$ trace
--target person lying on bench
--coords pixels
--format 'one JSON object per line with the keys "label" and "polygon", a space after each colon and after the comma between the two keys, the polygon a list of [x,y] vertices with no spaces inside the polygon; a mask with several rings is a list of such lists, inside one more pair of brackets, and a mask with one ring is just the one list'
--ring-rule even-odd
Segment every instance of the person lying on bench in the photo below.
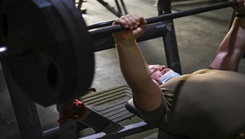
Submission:
{"label": "person lying on bench", "polygon": [[113,24],[119,24],[129,30],[113,33],[114,38],[121,71],[127,83],[132,90],[134,103],[138,112],[143,118],[147,122],[152,124],[171,133],[190,137],[194,139],[230,139],[245,138],[245,75],[241,73],[237,72],[239,63],[245,51],[245,0],[240,0],[238,6],[233,8],[241,15],[235,18],[231,28],[221,43],[216,56],[210,65],[208,69],[201,69],[193,73],[179,76],[172,72],[170,78],[164,80],[162,76],[172,70],[164,66],[160,65],[148,66],[137,44],[135,39],[143,33],[146,26],[146,22],[144,18],[133,14],[124,16],[116,20]]}

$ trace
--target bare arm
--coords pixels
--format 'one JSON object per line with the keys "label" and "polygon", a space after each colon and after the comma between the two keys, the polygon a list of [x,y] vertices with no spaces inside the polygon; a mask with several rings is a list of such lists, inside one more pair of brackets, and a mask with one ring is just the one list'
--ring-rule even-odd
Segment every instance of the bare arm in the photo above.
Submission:
{"label": "bare arm", "polygon": [[[221,43],[219,48],[218,53],[214,60],[210,66],[215,69],[225,70],[236,71],[238,70],[238,66],[241,59],[241,58],[245,52],[245,17],[236,17],[233,22],[232,26]],[[244,0],[240,0],[239,3],[240,4],[236,7],[233,8],[239,13],[245,14],[245,11]]]}
{"label": "bare arm", "polygon": [[154,83],[151,78],[150,73],[143,57],[135,39],[137,37],[142,34],[146,25],[146,21],[142,17],[138,17],[134,15],[129,15],[121,18],[114,22],[117,24],[120,24],[129,30],[113,34],[115,39],[117,52],[120,65],[122,73],[125,79],[132,90],[133,94],[134,101],[137,105],[139,107],[143,110],[148,111],[154,110],[160,106],[162,98],[160,89],[158,85]]}

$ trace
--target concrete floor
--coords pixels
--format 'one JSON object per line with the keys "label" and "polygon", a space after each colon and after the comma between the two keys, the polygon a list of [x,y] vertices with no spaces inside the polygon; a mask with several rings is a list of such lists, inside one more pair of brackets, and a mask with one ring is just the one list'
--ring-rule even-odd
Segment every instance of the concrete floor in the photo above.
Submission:
{"label": "concrete floor", "polygon": [[[207,67],[215,56],[220,42],[221,42],[229,27],[232,12],[232,8],[227,8],[210,12],[182,18],[174,20],[175,27],[182,69],[183,74],[192,72],[199,69]],[[117,86],[125,85],[126,84],[120,72],[114,48],[95,53],[96,61],[95,75],[92,87],[95,87],[98,91],[103,90]],[[0,80],[0,99],[1,97],[0,106],[0,139],[21,139],[17,123],[16,121],[10,98],[8,94],[8,90],[4,80]],[[158,38],[138,43],[148,63],[153,64],[157,63],[162,64],[166,64],[165,53],[163,47],[163,43],[161,38]],[[82,15],[88,25],[104,21],[116,19],[117,17],[107,10],[100,4],[96,1],[91,0],[84,3],[83,7],[87,9],[87,14]],[[157,15],[157,9],[153,5],[155,0],[124,0],[129,13],[134,13],[146,17],[152,17]],[[57,125],[56,121],[58,116],[54,105],[47,108],[37,105],[41,123],[44,129],[48,129]],[[172,5],[173,12],[181,11],[200,6],[212,4],[214,2],[182,3],[178,2],[174,2]],[[152,130],[141,134],[132,136],[127,138],[155,138],[155,134],[156,130]],[[241,61],[239,72],[245,73],[245,62]],[[0,79],[4,78],[3,74],[1,69]],[[113,6],[115,1],[108,1]],[[135,118],[133,121],[138,121],[141,119]],[[129,123],[132,121],[128,121],[125,123]]]}

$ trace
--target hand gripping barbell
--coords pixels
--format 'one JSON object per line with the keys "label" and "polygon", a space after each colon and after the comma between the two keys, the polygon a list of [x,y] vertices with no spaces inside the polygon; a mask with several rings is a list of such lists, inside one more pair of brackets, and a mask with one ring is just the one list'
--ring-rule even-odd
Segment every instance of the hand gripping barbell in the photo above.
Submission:
{"label": "hand gripping barbell", "polygon": [[[89,31],[79,11],[75,7],[71,0],[2,0],[0,3],[0,45],[2,46],[0,49],[0,58],[3,64],[5,64],[13,79],[28,97],[32,100],[44,106],[48,106],[54,104],[70,100],[85,95],[93,80],[94,70],[94,51],[92,39],[95,36],[106,34],[110,34],[114,32],[124,30],[120,25],[111,25],[112,21],[108,22],[110,25],[95,30]],[[226,2],[209,6],[170,14],[166,14],[146,19],[148,25],[149,24],[196,14],[209,11],[233,6],[237,6],[237,2]],[[100,27],[101,23],[95,25]]]}

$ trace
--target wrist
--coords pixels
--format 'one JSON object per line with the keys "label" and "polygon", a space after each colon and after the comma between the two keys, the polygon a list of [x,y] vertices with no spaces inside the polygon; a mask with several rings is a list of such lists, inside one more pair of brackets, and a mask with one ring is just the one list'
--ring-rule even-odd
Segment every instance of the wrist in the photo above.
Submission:
{"label": "wrist", "polygon": [[121,43],[126,44],[131,43],[135,43],[137,41],[134,39],[115,39],[115,43],[120,44],[118,43],[123,44]]}
{"label": "wrist", "polygon": [[243,18],[240,14],[240,16],[236,16],[235,20],[234,18],[235,25],[239,26],[244,29],[245,27],[245,15]]}
{"label": "wrist", "polygon": [[118,48],[120,48],[120,50],[123,49],[134,48],[132,47],[137,46],[137,44],[136,40],[115,40],[115,46]]}

